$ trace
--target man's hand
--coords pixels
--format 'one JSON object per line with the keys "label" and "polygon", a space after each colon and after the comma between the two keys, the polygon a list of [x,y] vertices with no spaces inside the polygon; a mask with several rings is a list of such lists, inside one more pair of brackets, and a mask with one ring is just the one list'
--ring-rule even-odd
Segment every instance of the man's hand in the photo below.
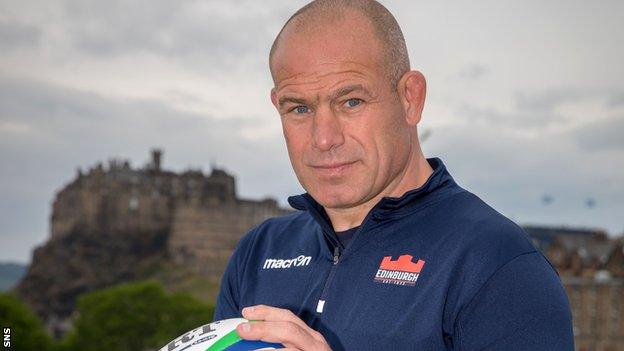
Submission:
{"label": "man's hand", "polygon": [[243,339],[252,340],[261,340],[267,342],[280,343],[287,348],[283,350],[320,351],[331,351],[331,349],[321,334],[307,326],[304,322],[288,310],[264,305],[257,305],[244,308],[242,312],[243,317],[254,322],[240,324],[237,328],[237,332]]}

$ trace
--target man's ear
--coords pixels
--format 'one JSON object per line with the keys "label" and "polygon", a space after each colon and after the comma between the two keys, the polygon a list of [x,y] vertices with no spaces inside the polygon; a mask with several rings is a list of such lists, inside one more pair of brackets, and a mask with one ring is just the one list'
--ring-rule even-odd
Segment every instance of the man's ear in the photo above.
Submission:
{"label": "man's ear", "polygon": [[426,94],[426,82],[425,78],[421,72],[413,70],[405,73],[401,78],[397,86],[397,90],[399,94],[399,97],[404,107],[408,124],[414,126],[418,124],[422,116],[422,113],[424,106]]}
{"label": "man's ear", "polygon": [[276,88],[272,88],[270,94],[270,98],[272,103],[279,112],[278,100],[277,99],[277,95],[275,89]]}

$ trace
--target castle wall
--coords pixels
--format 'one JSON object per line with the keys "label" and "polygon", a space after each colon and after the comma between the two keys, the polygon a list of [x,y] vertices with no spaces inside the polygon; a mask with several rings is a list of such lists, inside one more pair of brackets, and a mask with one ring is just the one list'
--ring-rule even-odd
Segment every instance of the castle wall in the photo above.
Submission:
{"label": "castle wall", "polygon": [[285,214],[291,212],[279,208],[274,201],[256,202],[238,200],[234,203],[222,206],[200,206],[184,205],[176,206],[168,247],[168,254],[176,262],[190,267],[199,273],[218,280],[224,272],[229,258],[241,237],[252,228],[268,218]]}
{"label": "castle wall", "polygon": [[164,177],[147,177],[137,172],[127,177],[120,177],[113,173],[101,173],[96,171],[87,176],[80,177],[59,193],[54,201],[51,222],[51,236],[53,240],[65,237],[72,232],[78,230],[85,233],[126,232],[154,231],[167,229],[170,225],[171,215],[172,197],[163,191],[168,180]]}

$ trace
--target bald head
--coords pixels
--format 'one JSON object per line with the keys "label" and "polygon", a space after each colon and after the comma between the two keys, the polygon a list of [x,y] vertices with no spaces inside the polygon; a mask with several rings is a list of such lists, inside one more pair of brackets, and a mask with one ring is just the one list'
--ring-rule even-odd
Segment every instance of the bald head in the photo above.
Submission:
{"label": "bald head", "polygon": [[275,81],[274,56],[285,33],[289,32],[297,34],[306,33],[314,33],[326,27],[341,21],[347,16],[355,14],[364,18],[370,22],[376,42],[381,54],[381,64],[394,88],[404,73],[410,70],[409,58],[403,34],[394,16],[381,4],[373,0],[315,0],[302,8],[290,17],[277,36],[271,48],[269,60],[271,73]]}

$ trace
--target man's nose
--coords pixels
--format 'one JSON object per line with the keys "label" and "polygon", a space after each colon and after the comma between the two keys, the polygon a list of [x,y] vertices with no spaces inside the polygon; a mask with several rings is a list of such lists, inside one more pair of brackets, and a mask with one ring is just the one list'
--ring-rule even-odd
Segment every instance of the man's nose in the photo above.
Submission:
{"label": "man's nose", "polygon": [[328,151],[331,149],[344,143],[344,139],[342,125],[337,115],[332,110],[330,107],[324,107],[318,109],[315,114],[313,122],[313,146],[321,151]]}

